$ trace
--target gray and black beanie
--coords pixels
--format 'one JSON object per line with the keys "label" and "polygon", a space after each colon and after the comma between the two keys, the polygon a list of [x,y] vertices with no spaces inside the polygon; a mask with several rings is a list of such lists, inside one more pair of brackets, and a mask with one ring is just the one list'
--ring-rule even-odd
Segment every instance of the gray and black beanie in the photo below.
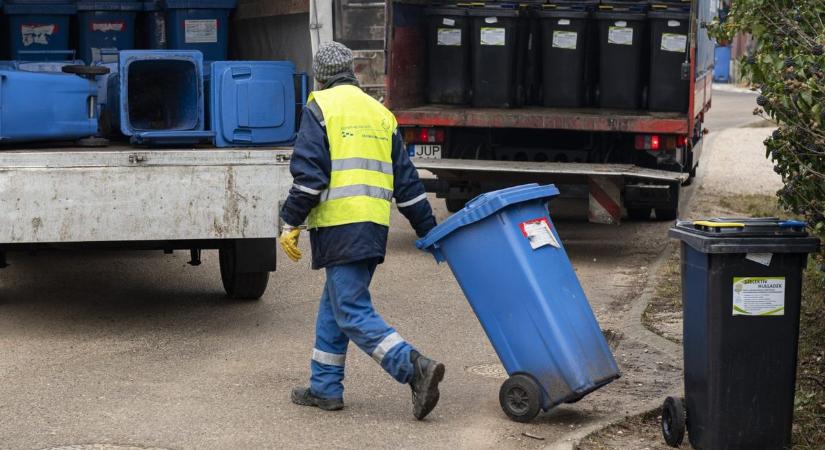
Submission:
{"label": "gray and black beanie", "polygon": [[316,53],[313,63],[313,70],[315,79],[320,83],[324,84],[333,77],[343,74],[354,74],[353,52],[344,45],[337,42],[329,42],[321,45]]}

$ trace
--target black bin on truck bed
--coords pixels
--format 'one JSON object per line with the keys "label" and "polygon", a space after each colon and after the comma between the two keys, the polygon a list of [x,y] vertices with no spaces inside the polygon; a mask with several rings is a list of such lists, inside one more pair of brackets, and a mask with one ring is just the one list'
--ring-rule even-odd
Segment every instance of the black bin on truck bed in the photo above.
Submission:
{"label": "black bin on truck bed", "polygon": [[481,107],[507,108],[516,106],[516,96],[518,84],[518,54],[521,50],[522,28],[519,10],[500,8],[479,8],[467,10],[472,19],[472,50],[473,106]]}
{"label": "black bin on truck bed", "polygon": [[425,13],[427,20],[428,64],[428,101],[432,103],[453,104],[465,104],[469,102],[470,77],[470,23],[466,9],[452,7],[426,8]]}
{"label": "black bin on truck bed", "polygon": [[588,44],[588,24],[589,12],[566,9],[539,11],[538,16],[541,22],[541,30],[543,101],[544,106],[553,107],[586,107],[588,83],[587,68]]}
{"label": "black bin on truck bed", "polygon": [[686,112],[688,107],[688,98],[689,82],[687,78],[682,79],[682,65],[687,62],[688,35],[690,20],[689,12],[669,10],[654,11],[648,13],[651,38],[648,107],[651,111],[674,112]]}

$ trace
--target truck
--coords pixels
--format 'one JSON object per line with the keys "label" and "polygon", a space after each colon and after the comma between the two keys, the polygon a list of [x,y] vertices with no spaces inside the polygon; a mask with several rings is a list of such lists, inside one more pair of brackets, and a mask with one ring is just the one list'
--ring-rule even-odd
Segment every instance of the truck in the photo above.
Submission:
{"label": "truck", "polygon": [[[417,167],[434,175],[424,179],[427,189],[445,200],[448,210],[455,211],[480,192],[527,182],[557,183],[568,197],[588,199],[590,221],[617,224],[625,211],[630,218],[649,219],[653,210],[658,219],[669,220],[677,216],[680,187],[690,182],[699,164],[704,134],[703,117],[711,105],[713,44],[702,25],[715,15],[711,0],[692,0],[688,55],[683,72],[689,83],[687,109],[668,113],[600,108],[552,108],[530,105],[513,108],[483,108],[429,104],[424,100],[426,59],[425,0],[288,0],[282,1],[240,0],[230,23],[230,58],[240,60],[291,60],[303,72],[311,73],[312,54],[322,42],[336,40],[353,47],[360,84],[395,113]],[[143,148],[117,144],[100,149],[48,144],[22,147],[4,145],[0,150],[0,255],[0,269],[14,263],[13,254],[51,249],[83,251],[87,249],[189,251],[191,265],[199,265],[203,251],[219,251],[220,275],[229,298],[256,299],[264,295],[271,272],[277,268],[278,209],[293,182],[288,169],[291,147],[227,148]]]}
{"label": "truck", "polygon": [[[624,217],[633,220],[672,220],[677,218],[681,188],[691,183],[698,169],[705,135],[704,118],[712,103],[712,83],[714,44],[704,26],[717,15],[717,2],[709,0],[651,2],[651,12],[673,3],[689,15],[681,66],[657,67],[655,62],[642,62],[641,73],[653,64],[652,77],[660,70],[671,76],[676,69],[685,88],[671,86],[683,107],[678,111],[658,112],[641,108],[614,108],[598,107],[599,80],[591,80],[591,101],[584,107],[545,107],[530,103],[508,108],[479,107],[428,103],[428,83],[428,9],[437,4],[456,3],[469,7],[485,6],[485,2],[437,2],[426,0],[313,0],[284,2],[292,7],[250,2],[247,10],[242,1],[238,12],[270,10],[269,23],[293,23],[293,32],[300,33],[300,21],[308,19],[312,50],[329,39],[342,42],[354,50],[357,74],[363,87],[381,101],[396,115],[411,156],[419,169],[434,175],[423,177],[428,190],[444,200],[449,211],[454,212],[481,192],[528,182],[555,183],[562,191],[562,197],[584,199],[588,204],[588,220],[597,223],[618,224]],[[279,49],[295,59],[304,60],[308,69],[311,54],[289,46]],[[514,9],[532,3],[532,9],[549,9],[557,2],[512,2]],[[527,41],[534,42],[543,38],[531,27]],[[444,65],[455,65],[458,61],[444,61]],[[529,17],[531,12],[522,10],[522,17]],[[589,52],[605,52],[592,47]],[[590,41],[599,39],[591,33]]]}

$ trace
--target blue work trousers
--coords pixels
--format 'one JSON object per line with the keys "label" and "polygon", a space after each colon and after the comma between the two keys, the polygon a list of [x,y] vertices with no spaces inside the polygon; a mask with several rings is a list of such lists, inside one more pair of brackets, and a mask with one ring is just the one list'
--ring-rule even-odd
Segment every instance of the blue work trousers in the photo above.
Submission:
{"label": "blue work trousers", "polygon": [[321,300],[316,323],[316,339],[311,362],[311,390],[314,395],[324,398],[342,398],[347,347],[350,340],[380,364],[382,368],[400,383],[409,383],[414,370],[409,356],[413,348],[374,311],[369,290],[369,286],[378,262],[374,259],[327,267],[326,272],[327,279]]}

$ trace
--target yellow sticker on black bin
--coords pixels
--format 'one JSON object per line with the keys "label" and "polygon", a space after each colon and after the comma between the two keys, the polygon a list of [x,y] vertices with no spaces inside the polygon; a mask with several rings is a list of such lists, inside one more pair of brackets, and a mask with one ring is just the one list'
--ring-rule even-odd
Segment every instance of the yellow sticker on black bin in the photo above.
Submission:
{"label": "yellow sticker on black bin", "polygon": [[785,300],[785,290],[786,282],[785,277],[733,277],[733,316],[784,316]]}

